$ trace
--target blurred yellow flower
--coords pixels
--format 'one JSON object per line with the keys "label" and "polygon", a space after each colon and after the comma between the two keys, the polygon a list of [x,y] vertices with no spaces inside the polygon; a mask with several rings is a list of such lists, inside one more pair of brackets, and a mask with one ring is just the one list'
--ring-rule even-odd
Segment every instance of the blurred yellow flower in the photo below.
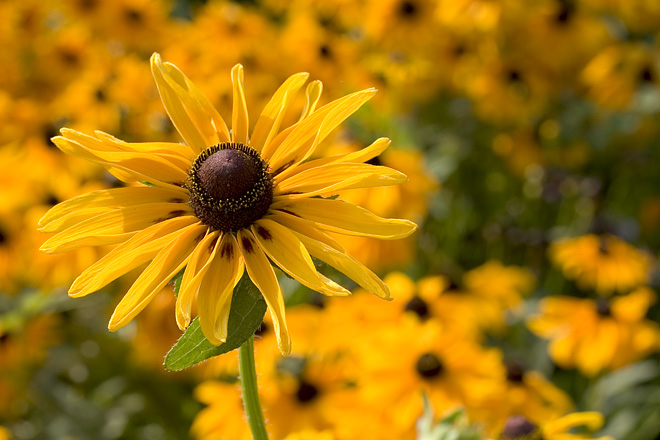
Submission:
{"label": "blurred yellow flower", "polygon": [[576,281],[579,288],[587,290],[593,289],[601,295],[609,295],[615,291],[626,292],[635,287],[649,282],[653,262],[651,256],[646,252],[637,249],[613,235],[604,235],[600,236],[589,234],[580,237],[560,239],[552,243],[549,249],[550,258],[559,267],[566,278]]}
{"label": "blurred yellow flower", "polygon": [[83,272],[69,290],[70,297],[82,297],[101,288],[131,270],[152,260],[117,306],[108,327],[116,331],[134,318],[175,275],[185,268],[176,305],[176,322],[182,330],[190,324],[193,302],[197,301],[200,324],[206,338],[217,346],[226,340],[232,292],[246,268],[250,278],[263,294],[271,314],[281,353],[288,354],[291,348],[280,287],[269,258],[301,284],[327,295],[344,296],[351,293],[315,270],[311,255],[347,274],[367,290],[382,298],[389,298],[388,288],[378,277],[352,257],[324,231],[389,239],[404,238],[417,229],[411,221],[381,218],[367,210],[342,201],[315,197],[337,190],[398,184],[406,181],[406,176],[391,169],[363,163],[387,149],[390,140],[384,138],[358,152],[308,161],[322,140],[375,93],[373,89],[357,92],[316,109],[322,84],[313,81],[307,88],[307,103],[299,122],[283,130],[279,124],[294,97],[308,78],[308,73],[294,74],[279,88],[258,119],[251,136],[243,84],[243,66],[237,65],[232,69],[233,99],[232,132],[199,89],[173,64],[164,64],[158,54],[152,55],[152,71],[167,112],[186,143],[128,143],[98,131],[93,137],[66,128],[53,141],[63,152],[104,165],[117,179],[136,186],[91,192],[54,206],[40,221],[41,231],[58,233],[46,241],[41,249],[49,253],[67,252],[81,247],[120,244],[113,251]]}
{"label": "blurred yellow flower", "polygon": [[600,298],[596,300],[567,297],[549,297],[542,300],[540,306],[540,314],[528,320],[528,327],[539,336],[551,340],[549,351],[555,363],[564,368],[576,367],[587,376],[593,376],[606,369],[615,369],[637,361],[660,349],[660,324],[645,319],[646,312],[656,299],[655,292],[645,287],[640,287],[627,295],[610,298]]}
{"label": "blurred yellow flower", "polygon": [[[359,359],[359,394],[366,406],[383,413],[390,425],[390,431],[399,434],[401,438],[411,438],[417,418],[422,415],[422,400],[419,393],[425,392],[436,412],[442,413],[453,407],[464,406],[470,416],[475,415],[501,390],[501,385],[506,377],[499,350],[485,348],[454,333],[447,332],[435,321],[420,323],[412,319],[403,320],[397,327],[383,328],[361,348],[356,348]],[[377,350],[368,347],[382,347]]]}

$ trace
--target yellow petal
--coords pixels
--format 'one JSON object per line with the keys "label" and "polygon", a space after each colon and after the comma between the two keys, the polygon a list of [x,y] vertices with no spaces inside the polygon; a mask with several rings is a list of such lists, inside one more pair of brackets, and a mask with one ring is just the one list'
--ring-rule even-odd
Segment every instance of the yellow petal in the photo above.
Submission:
{"label": "yellow petal", "polygon": [[246,229],[238,231],[238,241],[245,263],[250,278],[261,292],[268,306],[273,321],[274,329],[278,342],[281,353],[285,356],[289,354],[291,350],[291,343],[285,319],[285,310],[284,303],[280,287],[275,273],[266,256],[259,246],[252,232]]}
{"label": "yellow petal", "polygon": [[338,296],[348,296],[350,292],[317,272],[312,260],[304,246],[296,236],[284,226],[268,219],[261,219],[252,226],[252,231],[263,250],[281,269],[302,284],[311,289],[327,295]]}
{"label": "yellow petal", "polygon": [[122,149],[126,151],[132,151],[143,152],[181,158],[187,161],[188,165],[197,157],[197,153],[189,146],[181,143],[163,142],[148,142],[132,143],[124,141],[104,132],[98,130],[94,132],[95,136],[103,142],[112,144],[115,148]]}
{"label": "yellow petal", "polygon": [[310,198],[297,200],[283,200],[274,202],[271,209],[276,210],[285,210],[317,223],[323,228],[330,231],[348,235],[353,235],[386,239],[395,239],[407,237],[415,231],[417,227],[414,223],[407,220],[395,219],[386,219],[378,216],[365,209],[340,200]]}
{"label": "yellow petal", "polygon": [[300,120],[307,118],[310,114],[314,112],[323,90],[323,86],[321,81],[316,80],[307,85],[306,92],[306,101],[305,105],[301,114]]}
{"label": "yellow petal", "polygon": [[140,187],[118,188],[94,191],[67,200],[51,208],[42,218],[39,222],[41,232],[58,232],[76,224],[99,213],[123,207],[141,204],[161,202],[180,203],[186,202],[188,198],[183,198],[181,193],[167,188],[149,187]]}
{"label": "yellow petal", "polygon": [[321,260],[340,271],[353,280],[367,291],[381,298],[386,299],[390,299],[390,292],[388,287],[380,278],[350,255],[326,244],[325,241],[327,235],[313,228],[304,227],[298,228],[292,227],[292,230],[302,242],[312,256]]}
{"label": "yellow petal", "polygon": [[275,93],[269,102],[265,107],[256,124],[250,139],[250,146],[261,153],[263,148],[277,133],[284,115],[298,92],[309,76],[309,73],[299,73],[289,77]]}
{"label": "yellow petal", "polygon": [[340,252],[345,252],[345,249],[333,238],[323,233],[318,230],[315,223],[289,213],[281,211],[272,211],[265,217],[271,219],[285,226],[291,230],[312,237],[322,242],[326,245]]}
{"label": "yellow petal", "polygon": [[246,101],[244,91],[244,76],[243,65],[237,64],[232,69],[231,73],[233,88],[233,101],[232,124],[232,141],[238,143],[248,145],[248,139],[249,121]]}
{"label": "yellow petal", "polygon": [[137,279],[115,309],[108,326],[109,330],[115,331],[124,326],[144,308],[186,264],[196,245],[208,229],[206,225],[198,224],[187,228],[177,239],[161,250],[158,254]]}
{"label": "yellow petal", "polygon": [[178,90],[172,86],[176,83],[167,74],[159,54],[154,53],[151,58],[151,70],[164,106],[172,122],[185,141],[194,151],[199,152],[208,147],[206,140],[202,133],[196,125],[194,117],[194,111],[190,110],[192,103],[192,98],[180,89]]}
{"label": "yellow petal", "polygon": [[128,182],[143,180],[160,186],[181,187],[187,178],[187,172],[164,157],[147,153],[116,151],[110,151],[92,148],[90,140],[95,138],[76,133],[76,137],[83,142],[73,140],[73,130],[61,130],[68,138],[59,136],[52,139],[56,146],[67,154],[101,164],[107,168],[117,168],[127,173],[127,177],[133,176],[131,180],[122,179]]}
{"label": "yellow petal", "polygon": [[643,320],[649,308],[656,301],[656,294],[650,289],[646,287],[639,287],[625,296],[613,298],[611,301],[612,314],[618,320],[630,323],[635,323]]}
{"label": "yellow petal", "polygon": [[127,241],[117,247],[83,272],[74,282],[69,291],[69,297],[81,297],[98,290],[123,275],[152,259],[166,246],[180,236],[186,228],[199,221],[194,215],[175,218],[159,223],[139,232]]}
{"label": "yellow petal", "polygon": [[214,145],[219,142],[229,142],[230,138],[229,131],[225,122],[218,112],[205,95],[174,65],[170,63],[164,63],[165,70],[171,79],[172,79],[187,93],[192,97],[194,105],[190,111],[194,111],[192,118],[195,121],[202,121],[206,124],[210,117],[210,122],[216,133],[209,132],[207,126],[199,127],[202,134],[208,142],[214,142],[206,146]]}
{"label": "yellow petal", "polygon": [[387,167],[356,163],[335,163],[313,168],[295,175],[276,186],[276,194],[296,194],[293,198],[310,197],[334,191],[399,184],[407,181],[406,175]]}
{"label": "yellow petal", "polygon": [[294,164],[308,158],[314,151],[317,145],[325,139],[333,130],[367,101],[376,94],[376,89],[367,89],[341,98],[326,105],[313,113],[296,125],[295,129],[281,143],[270,159],[270,167],[276,171],[290,163]]}
{"label": "yellow petal", "polygon": [[275,176],[275,183],[276,185],[294,175],[310,169],[333,163],[363,163],[379,155],[387,149],[391,143],[390,139],[386,138],[379,138],[369,146],[355,152],[328,157],[321,158],[309,161],[287,169]]}
{"label": "yellow petal", "polygon": [[42,245],[41,250],[48,253],[58,253],[72,250],[87,246],[100,246],[122,242],[133,236],[136,232],[154,224],[172,218],[192,214],[192,210],[187,204],[171,203],[151,203],[142,205],[131,206],[100,214],[67,229],[50,238]]}
{"label": "yellow petal", "polygon": [[206,338],[214,345],[219,345],[225,342],[227,337],[227,325],[233,290],[243,274],[244,266],[236,241],[232,234],[225,233],[215,251],[207,272],[200,286],[198,297],[198,309],[200,326]]}
{"label": "yellow petal", "polygon": [[269,219],[261,219],[254,223],[251,228],[253,233],[261,247],[272,260],[284,271],[312,289],[316,290],[323,288],[319,278],[313,262],[307,251],[298,238],[287,228]]}
{"label": "yellow petal", "polygon": [[176,302],[176,319],[178,327],[183,330],[190,324],[193,301],[206,272],[217,247],[220,235],[220,231],[215,231],[208,234],[204,238],[195,248],[185,269]]}
{"label": "yellow petal", "polygon": [[597,412],[578,412],[566,415],[545,425],[543,431],[547,434],[554,434],[563,433],[574,427],[581,426],[585,426],[590,430],[596,430],[603,426],[604,420],[603,415]]}

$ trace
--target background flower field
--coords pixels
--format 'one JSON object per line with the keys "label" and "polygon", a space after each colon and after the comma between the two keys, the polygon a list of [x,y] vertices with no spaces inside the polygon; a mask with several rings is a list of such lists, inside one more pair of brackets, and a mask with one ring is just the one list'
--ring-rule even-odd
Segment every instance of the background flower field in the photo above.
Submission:
{"label": "background flower field", "polygon": [[[37,232],[37,221],[51,206],[76,195],[121,184],[102,168],[63,154],[49,141],[64,126],[88,133],[98,129],[130,141],[181,141],[164,110],[150,72],[149,58],[155,51],[187,73],[224,116],[232,114],[232,85],[228,74],[235,63],[244,64],[248,111],[256,115],[286,77],[301,70],[323,82],[325,102],[370,86],[380,92],[324,144],[324,155],[358,150],[380,137],[392,138],[392,146],[376,161],[407,174],[408,184],[333,194],[385,217],[408,218],[421,226],[413,236],[396,242],[338,235],[337,240],[389,284],[394,300],[389,303],[367,294],[329,266],[320,269],[355,292],[350,298],[324,298],[280,274],[294,347],[290,357],[281,358],[269,319],[262,324],[255,344],[261,397],[271,438],[292,440],[482,439],[515,438],[503,431],[520,415],[543,430],[543,440],[611,437],[620,440],[660,439],[660,307],[656,304],[660,239],[660,6],[656,0],[366,0],[291,1],[29,0],[0,2],[0,249],[0,439],[250,439],[239,392],[235,351],[179,373],[164,371],[162,359],[180,335],[174,318],[174,296],[171,284],[128,326],[113,334],[106,329],[110,313],[139,271],[84,299],[69,299],[65,293],[75,278],[109,249],[89,249],[49,256],[37,251],[49,235]],[[293,102],[298,114],[305,102]]]}

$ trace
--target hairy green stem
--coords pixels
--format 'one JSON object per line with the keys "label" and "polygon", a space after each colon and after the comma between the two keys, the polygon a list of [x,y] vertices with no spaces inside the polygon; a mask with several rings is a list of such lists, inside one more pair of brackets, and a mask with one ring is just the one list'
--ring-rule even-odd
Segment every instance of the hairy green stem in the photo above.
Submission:
{"label": "hairy green stem", "polygon": [[254,349],[254,335],[239,347],[239,370],[244,406],[248,421],[252,434],[254,440],[268,440],[263,414],[259,399],[255,366]]}

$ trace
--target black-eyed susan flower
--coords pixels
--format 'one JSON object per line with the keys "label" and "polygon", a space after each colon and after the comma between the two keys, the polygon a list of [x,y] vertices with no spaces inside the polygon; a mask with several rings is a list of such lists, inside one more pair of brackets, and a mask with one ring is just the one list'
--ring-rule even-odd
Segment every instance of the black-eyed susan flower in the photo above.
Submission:
{"label": "black-eyed susan flower", "polygon": [[[422,413],[422,400],[419,393],[426,392],[435,411],[442,413],[458,406],[465,407],[470,416],[477,416],[501,389],[501,385],[505,378],[505,370],[501,360],[501,353],[495,349],[486,349],[456,333],[448,332],[435,320],[422,323],[415,319],[405,319],[396,327],[381,328],[378,334],[369,339],[359,353],[359,394],[365,405],[382,413],[392,431],[400,435],[394,438],[412,438],[415,422]],[[376,350],[369,347],[384,347],[388,348]]]}
{"label": "black-eyed susan flower", "polygon": [[587,290],[593,289],[602,295],[610,294],[616,291],[625,292],[637,286],[648,284],[652,267],[652,259],[649,254],[630,245],[613,235],[601,235],[589,234],[580,237],[560,239],[552,244],[549,249],[550,256],[554,263],[559,267],[566,278],[576,281],[579,288]]}
{"label": "black-eyed susan flower", "polygon": [[604,422],[604,418],[600,413],[594,412],[580,412],[578,413],[571,413],[560,417],[534,422],[521,415],[515,415],[508,418],[505,424],[497,435],[490,438],[492,440],[586,440],[590,439],[595,440],[613,440],[611,436],[606,436],[595,438],[587,434],[580,434],[569,432],[572,428],[584,426],[593,431],[600,428]]}
{"label": "black-eyed susan flower", "polygon": [[660,348],[660,326],[655,322],[645,319],[645,315],[656,298],[655,292],[645,287],[641,287],[627,295],[609,299],[601,298],[596,300],[567,297],[549,297],[542,300],[540,314],[529,320],[528,325],[533,332],[540,336],[551,340],[549,350],[554,362],[564,368],[576,367],[587,376],[593,376],[605,369],[615,369],[642,359]]}
{"label": "black-eyed susan flower", "polygon": [[364,163],[387,149],[389,139],[379,139],[366,149],[353,153],[309,160],[325,137],[377,92],[373,88],[357,92],[317,108],[323,86],[316,80],[306,88],[306,105],[297,123],[282,129],[281,120],[309,75],[303,72],[292,76],[277,90],[250,131],[241,64],[232,68],[233,104],[231,130],[199,89],[174,65],[162,62],[158,53],[151,57],[152,71],[165,108],[185,143],[128,143],[100,131],[91,136],[66,128],[53,141],[63,152],[101,164],[130,187],[96,191],[76,197],[53,207],[40,221],[41,231],[57,233],[41,247],[47,253],[65,252],[87,246],[118,245],[114,250],[83,272],[69,290],[70,297],[82,297],[101,288],[131,270],[151,261],[117,306],[109,322],[109,330],[118,330],[134,318],[175,275],[184,269],[176,306],[176,322],[182,330],[190,324],[193,305],[196,300],[200,324],[206,338],[216,346],[226,341],[229,312],[233,290],[245,271],[262,293],[268,305],[281,352],[290,353],[291,345],[285,320],[284,303],[278,280],[270,261],[305,286],[330,296],[347,296],[350,292],[317,272],[311,257],[316,257],[343,272],[368,291],[382,298],[389,298],[389,289],[378,277],[352,257],[325,232],[393,239],[409,236],[417,227],[408,220],[386,219],[344,201],[319,197],[346,189],[397,184],[407,180],[403,174],[388,168]]}

